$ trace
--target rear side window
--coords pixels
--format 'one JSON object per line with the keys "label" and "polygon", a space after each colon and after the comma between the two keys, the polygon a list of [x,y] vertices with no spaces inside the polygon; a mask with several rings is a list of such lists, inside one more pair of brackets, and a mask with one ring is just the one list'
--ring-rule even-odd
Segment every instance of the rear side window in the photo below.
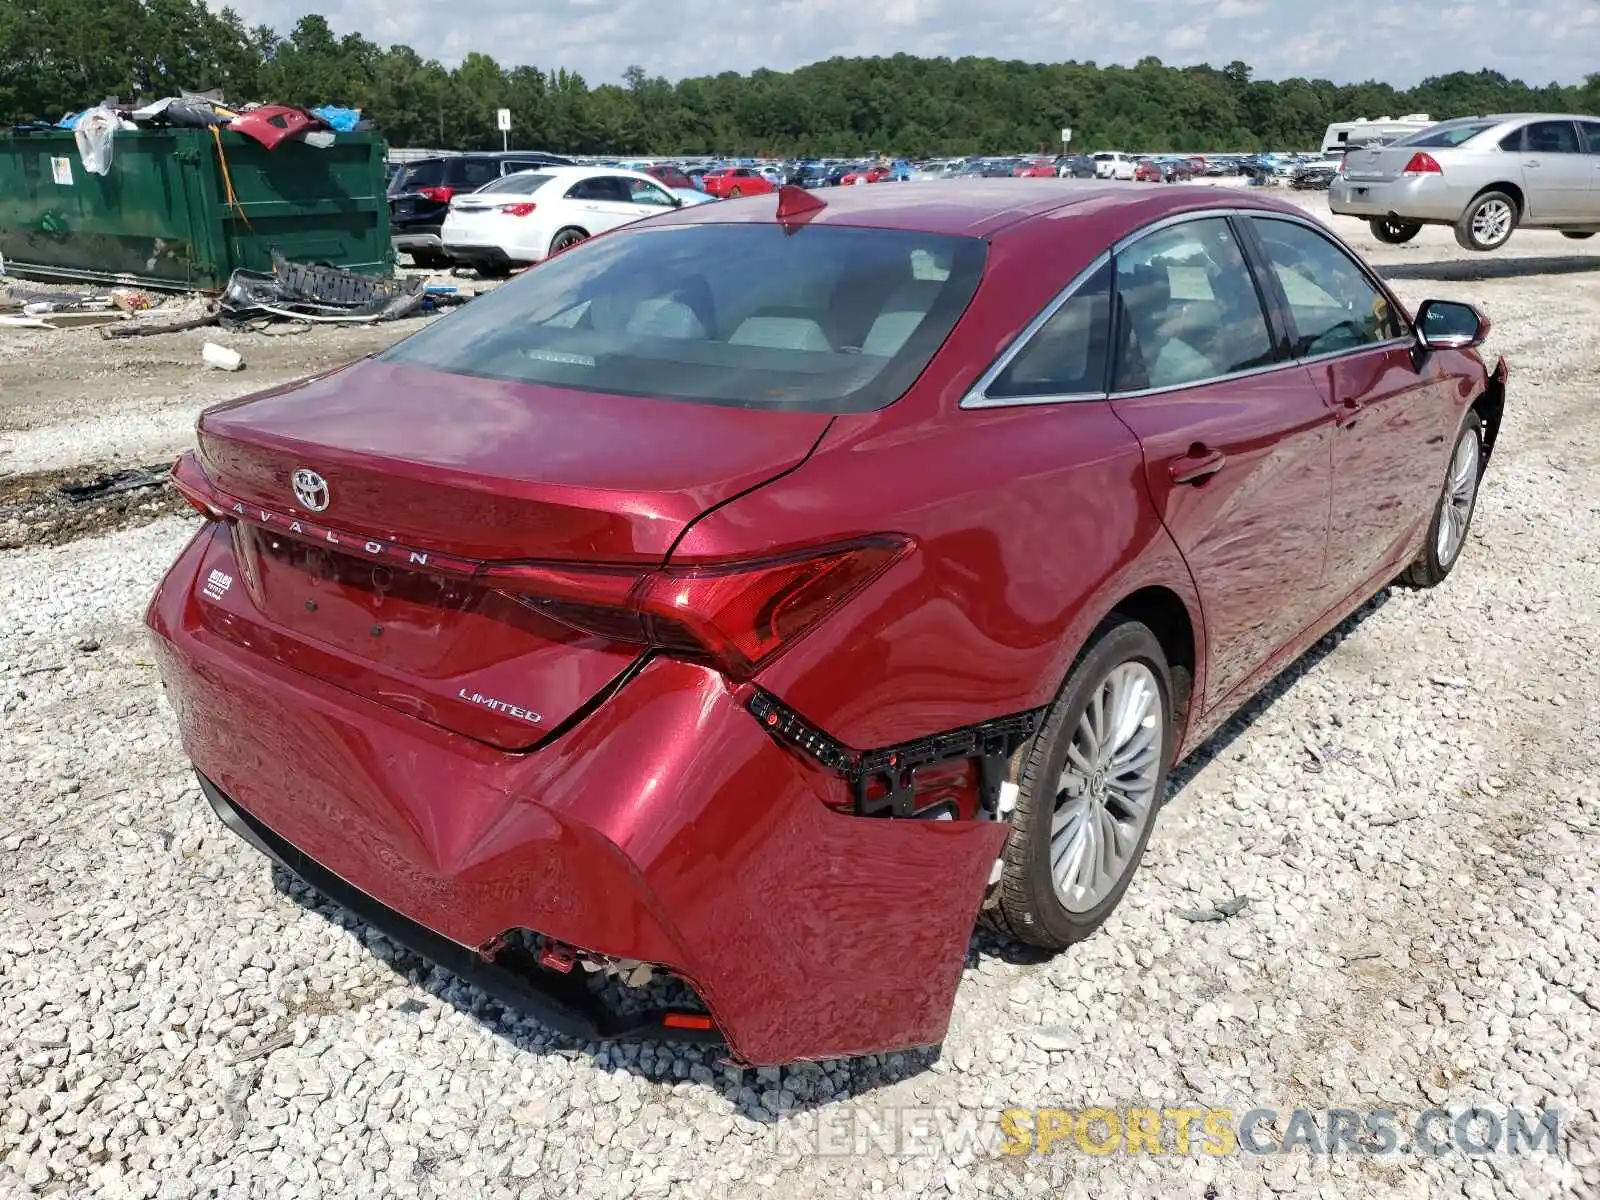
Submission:
{"label": "rear side window", "polygon": [[1496,121],[1481,121],[1443,127],[1435,126],[1398,139],[1389,144],[1404,147],[1423,147],[1446,148],[1458,146],[1495,126]]}
{"label": "rear side window", "polygon": [[985,390],[986,397],[1011,398],[1097,394],[1105,391],[1105,372],[1111,308],[1112,271],[1109,261],[1074,291]]}
{"label": "rear side window", "polygon": [[788,231],[778,224],[717,224],[636,229],[608,235],[564,252],[386,351],[382,359],[452,373],[574,389],[749,407],[829,412],[863,411],[889,405],[908,389],[949,334],[974,294],[987,251],[979,239],[903,231],[820,225]]}
{"label": "rear side window", "polygon": [[1500,144],[1503,149],[1515,152],[1557,154],[1578,154],[1582,152],[1575,123],[1568,120],[1534,121],[1503,139]]}
{"label": "rear side window", "polygon": [[461,158],[448,161],[448,172],[452,183],[457,187],[476,188],[499,177],[500,173],[498,161],[480,158]]}
{"label": "rear side window", "polygon": [[627,181],[618,177],[602,176],[579,181],[571,186],[566,194],[568,199],[599,202],[628,203],[632,198]]}
{"label": "rear side window", "polygon": [[1197,383],[1266,365],[1275,360],[1274,348],[1259,295],[1229,223],[1221,217],[1191,221],[1151,233],[1117,254],[1115,283],[1120,331],[1113,389],[1122,392]]}
{"label": "rear side window", "polygon": [[1593,155],[1600,155],[1600,121],[1579,121],[1580,132],[1585,142],[1586,153]]}
{"label": "rear side window", "polygon": [[551,180],[555,176],[530,171],[506,176],[490,183],[479,189],[480,193],[506,193],[529,194],[536,191]]}
{"label": "rear side window", "polygon": [[1305,226],[1285,221],[1252,217],[1273,273],[1284,293],[1295,328],[1294,356],[1303,357],[1351,349],[1399,338],[1405,331],[1399,314],[1356,263],[1337,245]]}

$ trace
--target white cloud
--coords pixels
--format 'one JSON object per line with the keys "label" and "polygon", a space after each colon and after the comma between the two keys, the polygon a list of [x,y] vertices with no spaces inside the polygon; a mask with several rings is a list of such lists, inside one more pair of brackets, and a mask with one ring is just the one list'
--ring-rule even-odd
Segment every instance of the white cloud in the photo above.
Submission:
{"label": "white cloud", "polygon": [[[1297,0],[1124,0],[1110,7],[1095,0],[893,0],[876,5],[857,0],[769,0],[733,5],[724,0],[455,0],[447,4],[396,6],[381,0],[232,0],[247,23],[265,22],[285,32],[304,12],[322,12],[339,34],[358,32],[378,42],[400,42],[450,63],[477,49],[504,63],[575,69],[592,84],[616,80],[632,62],[669,78],[766,67],[783,70],[837,55],[986,55],[1035,61],[1133,62],[1152,53],[1178,64],[1246,59],[1261,79],[1306,73],[1345,82],[1373,78],[1405,86],[1435,74],[1486,67],[1533,82],[1576,81],[1598,66],[1591,51],[1600,32],[1600,4],[1587,0],[1344,0],[1334,18]],[[1386,32],[1397,26],[1417,31],[1417,36],[1393,37]]]}

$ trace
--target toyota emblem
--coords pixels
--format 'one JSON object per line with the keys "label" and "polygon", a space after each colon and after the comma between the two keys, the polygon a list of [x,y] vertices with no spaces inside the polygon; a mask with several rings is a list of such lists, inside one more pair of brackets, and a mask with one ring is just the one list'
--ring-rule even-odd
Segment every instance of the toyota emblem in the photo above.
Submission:
{"label": "toyota emblem", "polygon": [[293,472],[291,482],[294,496],[302,507],[313,512],[323,512],[329,505],[330,495],[328,484],[320,474],[308,469],[299,469]]}

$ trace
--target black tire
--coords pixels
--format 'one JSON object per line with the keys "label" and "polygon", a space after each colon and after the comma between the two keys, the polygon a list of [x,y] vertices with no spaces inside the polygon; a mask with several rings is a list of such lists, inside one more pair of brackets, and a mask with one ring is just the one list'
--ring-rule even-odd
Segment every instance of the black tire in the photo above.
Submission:
{"label": "black tire", "polygon": [[[1513,197],[1502,191],[1489,190],[1476,197],[1467,207],[1456,224],[1455,231],[1457,242],[1465,249],[1481,252],[1497,250],[1508,241],[1520,218],[1520,208]],[[1492,205],[1497,213],[1501,205],[1508,213],[1508,218],[1492,234],[1478,228],[1480,213],[1486,216]]]}
{"label": "black tire", "polygon": [[[1176,751],[1171,670],[1160,643],[1144,624],[1114,615],[1099,626],[1079,656],[1037,735],[1027,750],[1009,836],[1002,855],[1002,870],[996,893],[986,913],[987,922],[999,932],[1022,943],[1057,951],[1089,937],[1114,911],[1139,864],[1165,793],[1167,770]],[[1155,787],[1142,828],[1119,878],[1093,907],[1081,912],[1070,912],[1059,897],[1051,873],[1051,837],[1060,781],[1072,741],[1091,699],[1114,669],[1131,662],[1146,665],[1156,681],[1163,719]]]}
{"label": "black tire", "polygon": [[475,264],[474,269],[479,277],[487,279],[501,279],[509,276],[513,266],[508,262],[485,262]]}
{"label": "black tire", "polygon": [[[1430,519],[1424,544],[1416,557],[1399,578],[1399,582],[1408,587],[1423,589],[1436,586],[1450,574],[1464,550],[1476,504],[1477,495],[1484,468],[1482,423],[1476,411],[1470,411],[1454,444],[1443,484]],[[1451,504],[1453,476],[1463,442],[1470,438],[1474,445],[1472,456],[1475,467],[1472,473],[1471,490],[1458,538],[1447,555],[1441,555],[1439,531],[1446,518],[1446,510]]]}
{"label": "black tire", "polygon": [[742,196],[742,188],[736,184],[730,189],[729,198],[738,198]]}
{"label": "black tire", "polygon": [[583,230],[577,227],[564,227],[555,234],[552,240],[549,253],[553,254],[558,253],[587,239],[589,235]]}
{"label": "black tire", "polygon": [[1584,240],[1595,236],[1595,231],[1562,231],[1562,236],[1572,240]]}
{"label": "black tire", "polygon": [[441,269],[449,267],[452,261],[443,253],[435,251],[418,250],[408,252],[414,267],[422,269]]}
{"label": "black tire", "polygon": [[1369,228],[1375,238],[1382,243],[1394,245],[1407,243],[1416,237],[1422,228],[1422,223],[1394,218],[1375,218],[1369,221]]}

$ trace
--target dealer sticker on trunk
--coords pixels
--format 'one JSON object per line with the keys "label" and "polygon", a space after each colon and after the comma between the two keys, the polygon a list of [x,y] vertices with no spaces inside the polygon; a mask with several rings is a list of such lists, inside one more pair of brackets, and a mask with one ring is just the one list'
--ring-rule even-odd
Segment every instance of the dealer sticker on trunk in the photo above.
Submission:
{"label": "dealer sticker on trunk", "polygon": [[212,600],[221,600],[231,586],[234,577],[214,568],[210,574],[203,588],[203,594]]}

